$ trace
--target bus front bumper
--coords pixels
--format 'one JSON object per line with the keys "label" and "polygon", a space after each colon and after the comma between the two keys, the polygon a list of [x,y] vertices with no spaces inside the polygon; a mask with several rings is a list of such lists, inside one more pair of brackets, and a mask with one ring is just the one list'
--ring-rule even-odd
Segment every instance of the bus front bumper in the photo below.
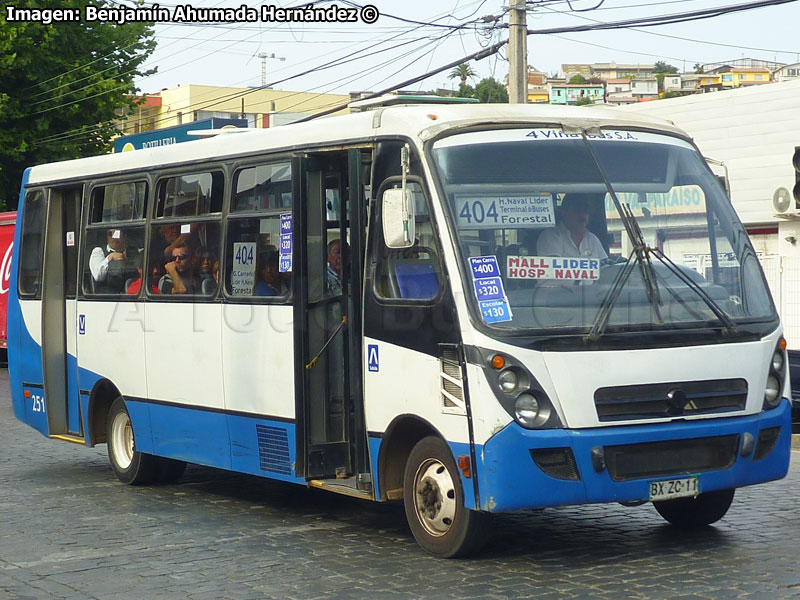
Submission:
{"label": "bus front bumper", "polygon": [[526,430],[514,422],[490,439],[483,447],[479,486],[482,510],[497,512],[551,506],[590,503],[649,501],[650,483],[698,476],[699,493],[755,484],[782,478],[787,474],[791,449],[791,404],[785,398],[777,408],[749,416],[649,425],[635,425],[576,430]]}

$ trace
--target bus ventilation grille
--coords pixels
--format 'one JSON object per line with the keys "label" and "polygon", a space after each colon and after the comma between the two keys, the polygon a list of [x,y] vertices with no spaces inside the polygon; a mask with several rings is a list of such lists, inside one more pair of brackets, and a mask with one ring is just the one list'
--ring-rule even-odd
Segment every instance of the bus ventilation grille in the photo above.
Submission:
{"label": "bus ventilation grille", "polygon": [[466,407],[464,397],[463,379],[461,365],[456,350],[444,349],[440,360],[441,368],[440,372],[442,407],[443,412],[454,414],[466,414]]}
{"label": "bus ventilation grille", "polygon": [[292,474],[289,451],[288,438],[286,430],[281,428],[262,425],[256,425],[259,453],[260,470],[291,476]]}

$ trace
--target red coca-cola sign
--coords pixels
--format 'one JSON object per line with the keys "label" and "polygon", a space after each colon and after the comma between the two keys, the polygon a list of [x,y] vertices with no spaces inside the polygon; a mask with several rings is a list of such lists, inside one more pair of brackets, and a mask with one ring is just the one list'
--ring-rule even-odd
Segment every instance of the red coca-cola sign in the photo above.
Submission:
{"label": "red coca-cola sign", "polygon": [[10,282],[14,232],[14,227],[16,220],[16,212],[11,212],[7,213],[0,213],[0,255],[2,255],[2,261],[0,261],[0,348],[7,348],[7,318],[8,296]]}

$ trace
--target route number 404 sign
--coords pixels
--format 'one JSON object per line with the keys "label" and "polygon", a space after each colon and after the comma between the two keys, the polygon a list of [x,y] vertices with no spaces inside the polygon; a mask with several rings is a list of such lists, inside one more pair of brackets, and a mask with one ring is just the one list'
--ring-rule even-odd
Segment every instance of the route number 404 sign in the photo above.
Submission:
{"label": "route number 404 sign", "polygon": [[540,194],[536,195],[502,196],[479,196],[457,195],[455,199],[456,216],[459,229],[531,228],[551,227],[555,225],[553,201],[551,194]]}

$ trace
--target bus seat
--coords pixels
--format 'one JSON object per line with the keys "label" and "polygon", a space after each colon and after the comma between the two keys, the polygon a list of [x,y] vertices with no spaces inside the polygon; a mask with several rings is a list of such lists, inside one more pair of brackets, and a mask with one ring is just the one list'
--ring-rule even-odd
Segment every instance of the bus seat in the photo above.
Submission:
{"label": "bus seat", "polygon": [[207,277],[202,280],[201,287],[201,294],[205,296],[210,296],[214,295],[217,289],[217,284],[216,280],[210,277]]}
{"label": "bus seat", "polygon": [[396,283],[396,297],[404,298],[429,300],[438,296],[439,284],[434,261],[430,260],[406,259],[400,259],[395,262],[393,268],[393,284]]}
{"label": "bus seat", "polygon": [[124,293],[128,293],[129,286],[137,279],[133,278],[128,278],[125,282],[124,287],[123,289]]}

